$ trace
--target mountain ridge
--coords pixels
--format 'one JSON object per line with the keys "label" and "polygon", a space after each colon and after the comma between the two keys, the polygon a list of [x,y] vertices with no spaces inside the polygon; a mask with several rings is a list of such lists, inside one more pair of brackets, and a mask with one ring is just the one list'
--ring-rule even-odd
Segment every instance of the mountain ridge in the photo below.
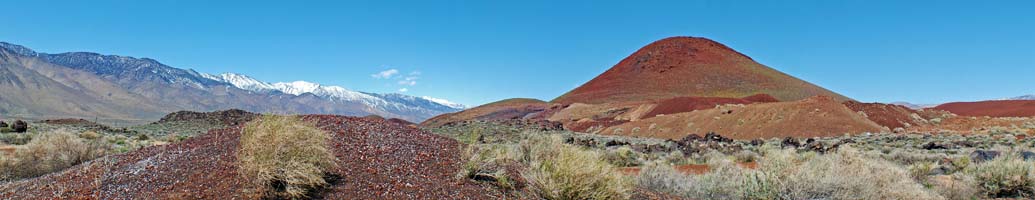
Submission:
{"label": "mountain ridge", "polygon": [[[390,95],[354,91],[338,86],[329,86],[304,81],[268,83],[244,75],[230,73],[215,75],[200,73],[191,69],[181,69],[165,65],[154,59],[115,55],[105,55],[91,52],[41,53],[20,45],[0,41],[0,49],[5,53],[2,60],[7,82],[0,82],[8,90],[30,95],[19,100],[14,97],[0,98],[0,114],[27,117],[106,117],[120,119],[156,119],[167,113],[181,110],[208,111],[238,108],[254,112],[295,113],[300,114],[335,114],[361,116],[372,114],[418,122],[439,114],[459,111],[467,107],[459,104],[439,104],[446,101],[398,94]],[[24,79],[44,81],[35,84],[48,87],[28,87],[20,81]],[[46,107],[66,107],[62,110],[50,110]],[[34,98],[51,100],[42,102],[31,100]],[[47,110],[46,112],[28,112],[31,110]]]}

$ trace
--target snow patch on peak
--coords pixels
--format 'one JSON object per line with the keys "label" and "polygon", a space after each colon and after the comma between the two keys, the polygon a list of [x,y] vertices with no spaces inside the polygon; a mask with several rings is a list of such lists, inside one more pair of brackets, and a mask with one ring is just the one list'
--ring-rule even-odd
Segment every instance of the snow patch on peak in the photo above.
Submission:
{"label": "snow patch on peak", "polygon": [[283,82],[273,83],[272,86],[274,88],[288,94],[299,95],[306,93],[312,93],[316,94],[316,90],[320,88],[320,84],[310,82],[302,81],[294,81],[292,82]]}
{"label": "snow patch on peak", "polygon": [[458,109],[465,109],[468,108],[464,105],[457,103],[455,103],[445,99],[436,98],[427,96],[422,96],[420,98],[440,104],[453,108]]}
{"label": "snow patch on peak", "polygon": [[264,82],[258,80],[248,76],[239,74],[231,73],[225,73],[218,75],[213,75],[205,73],[201,73],[202,77],[214,80],[232,85],[239,88],[251,91],[262,92],[276,90],[271,84]]}

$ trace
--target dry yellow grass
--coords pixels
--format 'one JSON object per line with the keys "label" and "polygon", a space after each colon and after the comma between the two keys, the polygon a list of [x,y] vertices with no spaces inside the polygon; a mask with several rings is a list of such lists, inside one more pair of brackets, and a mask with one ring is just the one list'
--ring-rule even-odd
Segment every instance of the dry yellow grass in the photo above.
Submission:
{"label": "dry yellow grass", "polygon": [[87,140],[82,139],[78,135],[66,130],[58,130],[53,132],[41,133],[27,144],[21,147],[17,147],[13,154],[7,155],[0,155],[0,180],[15,180],[35,177],[65,169],[108,154],[108,145],[103,143],[103,141]]}
{"label": "dry yellow grass", "polygon": [[334,164],[334,156],[330,153],[327,142],[329,135],[311,123],[305,122],[296,116],[287,116],[267,115],[246,124],[240,139],[240,148],[238,152],[238,161],[239,173],[250,180],[260,194],[268,197],[285,198],[301,198],[306,197],[308,191],[327,185],[324,177],[325,171]]}

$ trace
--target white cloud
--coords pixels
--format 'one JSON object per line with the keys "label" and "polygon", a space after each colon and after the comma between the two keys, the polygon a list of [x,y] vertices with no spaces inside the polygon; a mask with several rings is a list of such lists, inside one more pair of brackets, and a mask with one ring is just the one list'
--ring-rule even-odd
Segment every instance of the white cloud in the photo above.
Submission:
{"label": "white cloud", "polygon": [[416,80],[420,78],[415,76],[409,76],[411,77],[406,77],[403,79],[397,82],[400,85],[404,85],[413,86],[417,84]]}
{"label": "white cloud", "polygon": [[370,75],[374,78],[379,79],[388,79],[395,75],[399,73],[400,72],[396,69],[391,69],[383,71],[382,71],[378,73]]}
{"label": "white cloud", "polygon": [[408,88],[401,88],[397,90],[399,91],[397,92],[404,92],[402,93],[408,92]]}

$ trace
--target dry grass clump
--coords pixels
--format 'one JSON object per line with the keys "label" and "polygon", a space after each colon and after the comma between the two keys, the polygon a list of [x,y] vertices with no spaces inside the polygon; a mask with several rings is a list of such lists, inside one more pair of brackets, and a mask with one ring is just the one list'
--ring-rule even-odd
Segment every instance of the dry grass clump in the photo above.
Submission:
{"label": "dry grass clump", "polygon": [[535,193],[546,199],[628,199],[630,190],[628,180],[611,165],[602,159],[600,153],[593,151],[583,150],[578,147],[565,144],[559,137],[538,137],[523,141],[519,144],[520,158],[523,163],[527,163],[529,168],[522,173]]}
{"label": "dry grass clump", "polygon": [[329,150],[327,141],[330,136],[311,123],[305,122],[296,116],[265,115],[245,125],[240,138],[240,145],[238,153],[238,161],[239,173],[250,180],[258,189],[258,193],[267,197],[296,199],[306,197],[309,191],[327,185],[324,176],[326,170],[334,165],[334,157]]}
{"label": "dry grass clump", "polygon": [[995,198],[1024,197],[1030,198],[1035,196],[1035,162],[1025,161],[1014,155],[1007,154],[996,158],[990,161],[972,165],[967,171],[976,180],[978,189],[988,197]]}
{"label": "dry grass clump", "polygon": [[647,164],[642,167],[639,175],[634,179],[638,187],[658,192],[687,196],[686,193],[692,190],[690,184],[692,180],[690,177],[683,174],[670,165],[663,162],[653,162]]}
{"label": "dry grass clump", "polygon": [[88,161],[105,155],[109,152],[108,145],[101,140],[89,140],[83,139],[67,130],[58,130],[53,132],[41,133],[25,145],[17,148],[11,155],[0,154],[0,180],[8,181],[35,177],[62,170]]}
{"label": "dry grass clump", "polygon": [[637,152],[627,146],[623,146],[612,150],[603,150],[603,158],[613,165],[620,167],[628,167],[639,166],[641,162],[642,153]]}
{"label": "dry grass clump", "polygon": [[510,149],[513,147],[506,145],[486,145],[482,146],[476,145],[469,145],[464,151],[463,157],[467,159],[462,165],[460,173],[458,173],[458,177],[480,181],[488,181],[501,188],[506,189],[514,189],[517,185],[507,170],[507,165],[515,161],[516,156]]}
{"label": "dry grass clump", "polygon": [[864,156],[856,150],[849,148],[844,148],[835,153],[822,155],[812,154],[801,154],[788,150],[778,150],[765,152],[766,156],[760,159],[758,169],[746,169],[738,167],[727,159],[713,159],[709,161],[711,169],[708,173],[697,175],[682,175],[658,165],[649,166],[641,172],[637,182],[644,188],[661,192],[666,192],[684,197],[702,199],[937,199],[941,197],[926,190],[919,184],[913,181],[905,169],[887,161],[874,159]]}
{"label": "dry grass clump", "polygon": [[[491,182],[505,189],[515,189],[513,185],[527,185],[524,191],[543,199],[627,199],[632,189],[629,180],[625,177],[612,165],[605,160],[603,153],[597,151],[584,149],[564,143],[560,137],[552,136],[532,136],[522,140],[516,144],[471,145],[464,155],[468,158],[458,176],[478,181]],[[514,174],[509,173],[509,167],[516,167],[518,172]]]}

